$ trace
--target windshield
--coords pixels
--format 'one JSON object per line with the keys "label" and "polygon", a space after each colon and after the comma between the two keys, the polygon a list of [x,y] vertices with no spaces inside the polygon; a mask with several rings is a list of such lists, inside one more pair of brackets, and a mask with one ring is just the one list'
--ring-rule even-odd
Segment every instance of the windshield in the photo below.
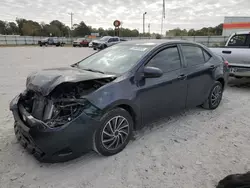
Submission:
{"label": "windshield", "polygon": [[101,38],[98,40],[103,41],[107,41],[111,38],[107,36]]}
{"label": "windshield", "polygon": [[104,72],[105,73],[110,73],[121,74],[126,72],[132,68],[142,57],[144,55],[154,46],[138,45],[132,45],[118,44],[114,46],[112,46],[96,53],[83,60],[78,64],[79,68],[84,69],[91,69]]}

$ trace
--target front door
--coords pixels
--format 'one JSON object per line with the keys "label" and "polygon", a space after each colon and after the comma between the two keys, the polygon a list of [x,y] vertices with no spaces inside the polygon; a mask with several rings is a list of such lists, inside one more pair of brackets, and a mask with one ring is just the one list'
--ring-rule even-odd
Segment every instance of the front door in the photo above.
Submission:
{"label": "front door", "polygon": [[139,82],[138,86],[138,90],[137,94],[140,101],[139,102],[142,115],[142,120],[144,125],[155,119],[169,115],[185,107],[187,88],[185,77],[182,76],[181,69],[182,65],[178,47],[176,46],[170,46],[162,49],[153,56],[145,66],[155,67],[160,68],[163,72],[163,76],[156,78],[144,78]]}

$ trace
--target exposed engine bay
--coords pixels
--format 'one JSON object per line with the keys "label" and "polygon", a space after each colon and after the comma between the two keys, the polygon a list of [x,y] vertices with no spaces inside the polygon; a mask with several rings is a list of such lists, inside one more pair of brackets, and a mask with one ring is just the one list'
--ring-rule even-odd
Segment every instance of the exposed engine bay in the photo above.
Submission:
{"label": "exposed engine bay", "polygon": [[88,103],[88,102],[84,97],[94,91],[106,84],[114,80],[110,78],[101,79],[91,80],[75,83],[63,83],[57,86],[48,96],[44,96],[40,93],[29,90],[22,94],[20,99],[19,104],[23,106],[25,110],[37,119],[42,121],[50,127],[56,127],[61,126],[72,120],[78,116],[83,112],[84,108]]}

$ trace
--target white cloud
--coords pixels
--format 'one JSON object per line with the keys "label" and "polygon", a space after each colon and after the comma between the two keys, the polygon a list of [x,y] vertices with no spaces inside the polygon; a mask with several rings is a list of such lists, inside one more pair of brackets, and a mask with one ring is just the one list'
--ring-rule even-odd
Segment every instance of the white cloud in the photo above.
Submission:
{"label": "white cloud", "polygon": [[[142,16],[143,12],[147,11],[146,20],[146,27],[149,22],[151,26],[151,32],[160,32],[162,7],[162,0],[153,1],[149,0],[68,0],[5,0],[1,0],[0,9],[0,15],[2,20],[13,21],[17,17],[35,20],[39,22],[43,21],[47,23],[55,19],[57,19],[63,22],[67,25],[70,25],[70,12],[74,12],[73,22],[77,23],[83,20],[88,25],[95,27],[99,27],[108,28],[113,27],[112,23],[116,19],[123,21],[123,27],[132,28],[139,28],[142,32]],[[164,30],[171,29],[177,27],[189,29],[193,28],[197,29],[203,27],[210,26],[214,26],[224,21],[224,16],[250,16],[250,12],[248,10],[250,6],[250,0],[179,0],[166,0],[166,18],[164,21]]]}

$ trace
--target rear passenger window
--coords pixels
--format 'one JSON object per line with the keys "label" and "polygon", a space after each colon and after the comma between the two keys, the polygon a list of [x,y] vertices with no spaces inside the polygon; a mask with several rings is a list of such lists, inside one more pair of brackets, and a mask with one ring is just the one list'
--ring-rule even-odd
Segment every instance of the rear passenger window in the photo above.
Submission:
{"label": "rear passenger window", "polygon": [[147,66],[151,66],[159,68],[164,72],[168,72],[176,70],[181,68],[181,62],[178,49],[176,45],[175,47],[169,47],[161,51],[152,58],[147,65]]}
{"label": "rear passenger window", "polygon": [[207,53],[207,52],[203,50],[203,51],[205,62],[209,61],[209,60],[211,57],[211,55]]}
{"label": "rear passenger window", "polygon": [[186,60],[188,66],[192,66],[200,64],[204,64],[205,63],[204,54],[203,56],[203,51],[200,47],[196,46],[188,45],[182,45],[182,48],[183,54]]}

